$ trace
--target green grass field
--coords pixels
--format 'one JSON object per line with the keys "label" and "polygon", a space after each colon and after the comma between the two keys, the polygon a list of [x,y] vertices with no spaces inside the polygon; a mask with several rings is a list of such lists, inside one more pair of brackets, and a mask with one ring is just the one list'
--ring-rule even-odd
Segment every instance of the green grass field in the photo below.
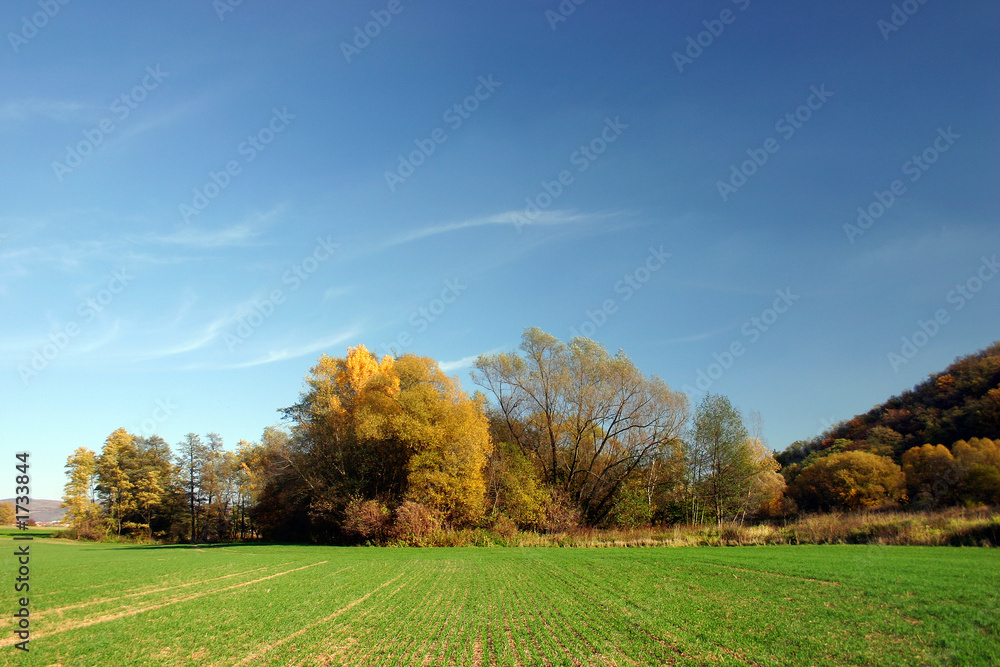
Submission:
{"label": "green grass field", "polygon": [[[1000,551],[980,548],[827,546],[623,549],[395,549],[265,545],[205,547],[139,547],[37,539],[32,544],[31,577],[32,641],[29,655],[14,649],[10,631],[0,637],[0,664],[85,666],[178,665],[855,665],[997,664],[1000,659]],[[4,609],[14,609],[14,557],[5,557]],[[0,540],[6,554],[15,551],[8,531]]]}

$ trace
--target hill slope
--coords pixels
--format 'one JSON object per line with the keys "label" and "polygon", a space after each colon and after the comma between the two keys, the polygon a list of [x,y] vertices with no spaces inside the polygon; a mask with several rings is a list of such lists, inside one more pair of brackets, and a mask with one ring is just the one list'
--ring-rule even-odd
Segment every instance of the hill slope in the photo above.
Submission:
{"label": "hill slope", "polygon": [[835,426],[811,441],[799,441],[777,456],[783,466],[800,461],[811,452],[825,449],[839,439],[847,440],[869,449],[887,451],[898,461],[900,455],[911,447],[926,444],[943,444],[950,447],[956,441],[975,437],[1000,439],[1000,342],[996,342],[983,350],[958,359],[941,373],[933,374],[925,381],[863,414]]}
{"label": "hill slope", "polygon": [[[62,519],[65,513],[65,508],[61,507],[61,501],[57,500],[49,500],[30,498],[30,518],[39,523],[57,521]],[[15,498],[7,498],[0,501],[14,503]]]}

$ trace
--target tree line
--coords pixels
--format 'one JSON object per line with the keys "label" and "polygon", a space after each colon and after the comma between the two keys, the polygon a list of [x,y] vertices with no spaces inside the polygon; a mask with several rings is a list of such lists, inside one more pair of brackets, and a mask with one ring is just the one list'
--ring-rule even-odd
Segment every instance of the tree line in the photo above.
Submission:
{"label": "tree line", "polygon": [[94,539],[126,535],[160,539],[206,541],[243,539],[257,536],[247,516],[254,497],[256,480],[250,466],[260,445],[240,441],[237,451],[225,451],[221,437],[212,432],[204,439],[191,432],[176,446],[176,453],[160,436],[140,437],[119,428],[108,436],[99,453],[80,446],[67,459],[63,504],[66,509],[65,519],[79,537]]}
{"label": "tree line", "polygon": [[427,533],[457,529],[564,531],[577,526],[622,527],[677,523],[740,523],[787,516],[801,510],[855,509],[910,502],[996,502],[990,475],[996,474],[1000,491],[1000,445],[986,439],[905,453],[898,464],[885,448],[858,448],[841,443],[813,449],[796,458],[787,452],[777,456],[764,443],[759,415],[742,415],[724,395],[707,394],[696,406],[658,377],[644,375],[622,351],[612,355],[600,344],[582,337],[563,342],[537,328],[525,329],[519,350],[479,356],[471,376],[478,388],[471,396],[432,359],[411,354],[377,357],[361,344],[342,357],[322,356],[310,370],[297,403],[281,410],[284,425],[266,428],[259,442],[240,441],[235,451],[226,451],[218,434],[188,434],[173,450],[158,436],[140,438],[120,428],[108,437],[99,453],[81,447],[68,459],[65,505],[74,530],[84,537],[126,535],[156,539],[205,541],[243,539],[306,540],[321,542],[417,542]]}

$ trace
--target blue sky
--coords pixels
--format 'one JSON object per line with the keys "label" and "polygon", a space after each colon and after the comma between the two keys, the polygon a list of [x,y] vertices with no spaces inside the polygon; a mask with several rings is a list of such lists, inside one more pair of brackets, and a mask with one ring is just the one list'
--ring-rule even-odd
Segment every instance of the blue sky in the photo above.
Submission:
{"label": "blue sky", "polygon": [[79,445],[97,450],[117,426],[178,442],[186,432],[220,432],[228,446],[259,436],[299,394],[304,375],[322,352],[342,356],[350,345],[432,356],[473,390],[467,371],[477,354],[516,348],[523,328],[535,325],[567,341],[576,331],[629,354],[641,369],[700,399],[703,389],[727,394],[743,411],[760,410],[769,444],[776,450],[868,408],[996,339],[998,305],[998,70],[1000,7],[991,2],[764,2],[635,3],[534,1],[493,3],[187,1],[156,3],[11,0],[0,7],[0,60],[0,360],[0,438],[8,455],[25,448],[34,454],[33,496],[60,498],[65,458]]}

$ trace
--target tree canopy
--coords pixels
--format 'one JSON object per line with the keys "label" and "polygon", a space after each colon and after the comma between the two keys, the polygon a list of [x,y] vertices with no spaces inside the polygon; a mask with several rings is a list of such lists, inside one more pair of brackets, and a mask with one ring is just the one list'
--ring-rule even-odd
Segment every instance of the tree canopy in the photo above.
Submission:
{"label": "tree canopy", "polygon": [[283,411],[293,424],[287,471],[299,489],[299,499],[318,521],[335,524],[351,497],[399,503],[404,499],[421,502],[456,524],[470,523],[483,515],[485,487],[484,471],[491,448],[488,426],[481,403],[465,395],[456,381],[446,376],[432,359],[410,355],[378,359],[362,345],[350,349],[344,358],[322,357],[306,378],[306,388],[297,404]]}
{"label": "tree canopy", "polygon": [[655,377],[646,377],[621,350],[612,357],[601,344],[585,338],[573,338],[567,345],[535,327],[524,331],[519,354],[515,352],[479,356],[472,379],[493,394],[503,419],[502,437],[516,444],[522,453],[537,463],[545,482],[569,494],[579,504],[590,522],[599,521],[610,512],[615,495],[634,471],[663,454],[674,443],[681,439],[688,417],[688,398]]}
{"label": "tree canopy", "polygon": [[537,328],[525,329],[518,350],[478,356],[471,378],[486,391],[470,395],[431,358],[409,354],[378,357],[360,344],[341,357],[322,355],[307,373],[297,403],[280,410],[287,424],[265,428],[258,442],[242,441],[228,451],[219,435],[188,433],[173,449],[159,436],[139,437],[120,427],[107,436],[99,453],[81,446],[67,459],[64,507],[77,535],[99,538],[111,534],[146,539],[209,541],[246,538],[423,543],[426,536],[460,528],[562,532],[578,526],[631,527],[673,522],[734,524],[804,511],[851,510],[899,506],[930,507],[1000,503],[1000,438],[969,436],[946,445],[915,440],[928,433],[967,433],[974,427],[993,433],[998,346],[963,359],[906,396],[907,405],[937,406],[923,411],[918,430],[895,398],[866,416],[841,424],[814,440],[796,443],[777,457],[765,444],[759,413],[742,414],[725,395],[705,394],[691,415],[688,397],[640,371],[622,350],[612,355],[596,341],[578,337],[565,343]]}

